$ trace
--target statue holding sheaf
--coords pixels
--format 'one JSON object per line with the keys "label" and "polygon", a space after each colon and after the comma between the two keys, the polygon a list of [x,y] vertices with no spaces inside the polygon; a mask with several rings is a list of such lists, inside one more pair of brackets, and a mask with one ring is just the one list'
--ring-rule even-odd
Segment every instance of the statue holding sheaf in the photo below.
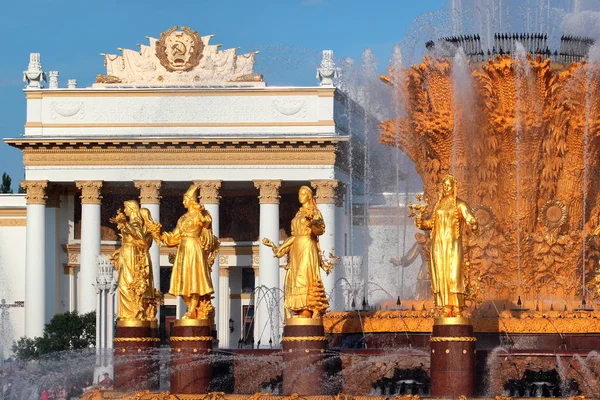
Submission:
{"label": "statue holding sheaf", "polygon": [[158,305],[162,302],[163,296],[154,286],[154,281],[152,273],[152,264],[149,252],[153,240],[152,229],[157,224],[152,220],[149,210],[144,208],[140,209],[138,202],[134,200],[124,201],[123,212],[120,208],[114,217],[109,221],[116,224],[121,238],[122,246],[109,257],[119,275],[118,284],[118,316],[120,320],[155,321]]}

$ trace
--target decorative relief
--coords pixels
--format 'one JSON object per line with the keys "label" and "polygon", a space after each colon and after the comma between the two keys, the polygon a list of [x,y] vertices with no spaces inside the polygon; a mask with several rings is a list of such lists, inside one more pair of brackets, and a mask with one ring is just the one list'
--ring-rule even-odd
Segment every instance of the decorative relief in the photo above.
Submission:
{"label": "decorative relief", "polygon": [[21,187],[26,190],[26,204],[40,204],[45,205],[47,197],[46,194],[46,190],[48,186],[48,180],[21,180],[20,183]]}
{"label": "decorative relief", "polygon": [[229,257],[225,255],[221,254],[219,256],[219,264],[221,267],[225,267],[229,265]]}
{"label": "decorative relief", "polygon": [[103,54],[107,74],[98,74],[96,83],[106,85],[123,83],[128,84],[160,85],[171,84],[199,84],[203,85],[220,84],[226,84],[239,85],[239,81],[251,86],[264,86],[262,75],[253,73],[253,69],[256,52],[238,55],[236,48],[220,50],[218,45],[209,45],[212,35],[200,37],[197,32],[184,26],[178,27],[174,26],[162,33],[159,39],[148,37],[149,45],[140,45],[139,51],[127,49],[123,49],[121,55],[109,54]]}
{"label": "decorative relief", "polygon": [[82,120],[84,116],[84,101],[64,100],[62,101],[53,101],[50,105],[50,118],[55,120],[61,117],[66,118],[71,118],[79,120]]}
{"label": "decorative relief", "polygon": [[158,180],[137,180],[133,182],[135,187],[140,190],[140,196],[139,196],[141,204],[160,204],[160,198],[161,200],[160,191],[162,181]]}
{"label": "decorative relief", "polygon": [[279,190],[281,186],[281,180],[257,180],[253,181],[256,188],[260,190],[259,198],[260,204],[279,204],[279,200],[280,198],[279,194]]}
{"label": "decorative relief", "polygon": [[300,119],[305,119],[307,114],[306,100],[294,99],[287,99],[283,99],[273,100],[271,104],[272,110],[272,116],[277,119],[283,116],[289,117],[293,116]]}
{"label": "decorative relief", "polygon": [[219,190],[221,186],[222,181],[218,180],[199,180],[193,182],[199,189],[200,204],[219,204],[219,200],[222,196],[219,196]]}
{"label": "decorative relief", "polygon": [[315,199],[318,204],[336,204],[336,190],[338,186],[338,180],[311,180],[311,186],[316,189],[316,194]]}
{"label": "decorative relief", "polygon": [[187,71],[197,66],[202,58],[204,45],[197,32],[190,29],[188,27],[182,26],[180,31],[177,30],[179,26],[174,26],[162,33],[159,39],[156,43],[156,55],[163,67],[168,71]]}
{"label": "decorative relief", "polygon": [[0,226],[26,226],[26,219],[24,218],[0,218]]}
{"label": "decorative relief", "polygon": [[101,198],[102,200],[101,191],[103,183],[102,181],[76,181],[76,187],[82,191],[82,195],[80,196],[82,204],[101,204]]}

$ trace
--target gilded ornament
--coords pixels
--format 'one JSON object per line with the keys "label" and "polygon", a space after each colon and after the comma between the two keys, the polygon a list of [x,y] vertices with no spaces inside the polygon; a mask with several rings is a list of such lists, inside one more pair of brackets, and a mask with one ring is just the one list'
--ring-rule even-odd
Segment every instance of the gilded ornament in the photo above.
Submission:
{"label": "gilded ornament", "polygon": [[174,26],[161,34],[159,39],[156,43],[156,55],[163,67],[168,71],[188,71],[199,65],[200,61],[203,56],[204,45],[197,32],[192,30],[185,26],[181,26],[181,30],[177,30],[179,26]]}
{"label": "gilded ornament", "polygon": [[555,200],[548,200],[541,209],[539,218],[539,222],[547,226],[548,228],[553,229],[561,228],[567,221],[567,211],[565,205],[559,201]]}

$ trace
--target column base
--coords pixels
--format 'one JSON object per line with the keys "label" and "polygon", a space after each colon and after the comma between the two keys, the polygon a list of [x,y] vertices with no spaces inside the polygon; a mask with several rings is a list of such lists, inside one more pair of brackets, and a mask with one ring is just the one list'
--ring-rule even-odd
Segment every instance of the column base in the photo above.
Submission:
{"label": "column base", "polygon": [[324,362],[327,345],[322,319],[302,318],[290,318],[285,321],[282,343],[283,347],[283,395],[290,395],[296,393],[301,396],[318,395],[326,394],[323,380],[326,374],[326,367]]}
{"label": "column base", "polygon": [[471,320],[466,318],[435,318],[431,340],[431,367],[430,371],[431,383],[431,397],[456,397],[460,396],[473,397],[475,390],[475,344],[476,340],[473,334],[473,328]]}
{"label": "column base", "polygon": [[159,363],[157,350],[159,342],[157,329],[152,327],[149,321],[118,321],[115,333],[114,344],[114,387],[116,391],[132,391],[155,390],[159,388],[159,373],[158,369]]}
{"label": "column base", "polygon": [[202,394],[209,393],[212,376],[211,358],[213,338],[211,330],[211,322],[207,319],[182,319],[174,321],[173,334],[170,339],[171,343],[171,394]]}

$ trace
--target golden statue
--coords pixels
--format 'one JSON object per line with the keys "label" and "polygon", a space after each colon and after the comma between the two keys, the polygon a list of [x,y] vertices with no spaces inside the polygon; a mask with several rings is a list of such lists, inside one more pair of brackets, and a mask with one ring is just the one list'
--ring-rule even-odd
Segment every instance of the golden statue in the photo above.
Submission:
{"label": "golden statue", "polygon": [[478,224],[467,203],[457,198],[457,184],[454,176],[448,175],[442,179],[440,197],[434,208],[431,218],[424,219],[419,211],[416,215],[415,225],[418,229],[431,230],[431,252],[430,257],[432,289],[436,306],[443,308],[443,317],[453,317],[460,316],[465,306],[465,299],[466,287],[464,274],[462,234],[465,223],[473,233],[477,231]]}
{"label": "golden statue", "polygon": [[262,239],[263,244],[272,248],[275,257],[280,258],[289,253],[289,261],[286,267],[284,308],[286,312],[286,319],[295,316],[307,318],[321,318],[327,310],[329,306],[320,274],[319,268],[323,268],[328,275],[335,264],[323,260],[318,237],[325,232],[325,225],[321,214],[313,198],[313,192],[308,186],[302,186],[299,190],[298,198],[301,206],[291,223],[291,236],[279,247],[267,238]]}
{"label": "golden statue", "polygon": [[110,259],[119,275],[118,286],[118,316],[120,320],[156,321],[157,304],[162,301],[162,295],[154,286],[152,271],[152,265],[149,250],[152,244],[152,234],[147,223],[154,224],[148,210],[140,208],[138,202],[134,200],[124,201],[124,212],[119,209],[114,217],[109,220],[116,224],[122,241],[121,247],[112,254]]}
{"label": "golden statue", "polygon": [[210,214],[196,199],[197,186],[191,185],[183,197],[183,204],[189,211],[179,218],[176,228],[171,232],[165,232],[154,237],[163,246],[171,247],[178,246],[174,262],[170,285],[169,293],[175,296],[181,296],[186,304],[188,310],[182,318],[186,319],[207,319],[212,320],[214,316],[214,308],[211,302],[212,295],[214,291],[211,276],[212,266],[220,245],[219,239],[212,232],[212,218]]}

